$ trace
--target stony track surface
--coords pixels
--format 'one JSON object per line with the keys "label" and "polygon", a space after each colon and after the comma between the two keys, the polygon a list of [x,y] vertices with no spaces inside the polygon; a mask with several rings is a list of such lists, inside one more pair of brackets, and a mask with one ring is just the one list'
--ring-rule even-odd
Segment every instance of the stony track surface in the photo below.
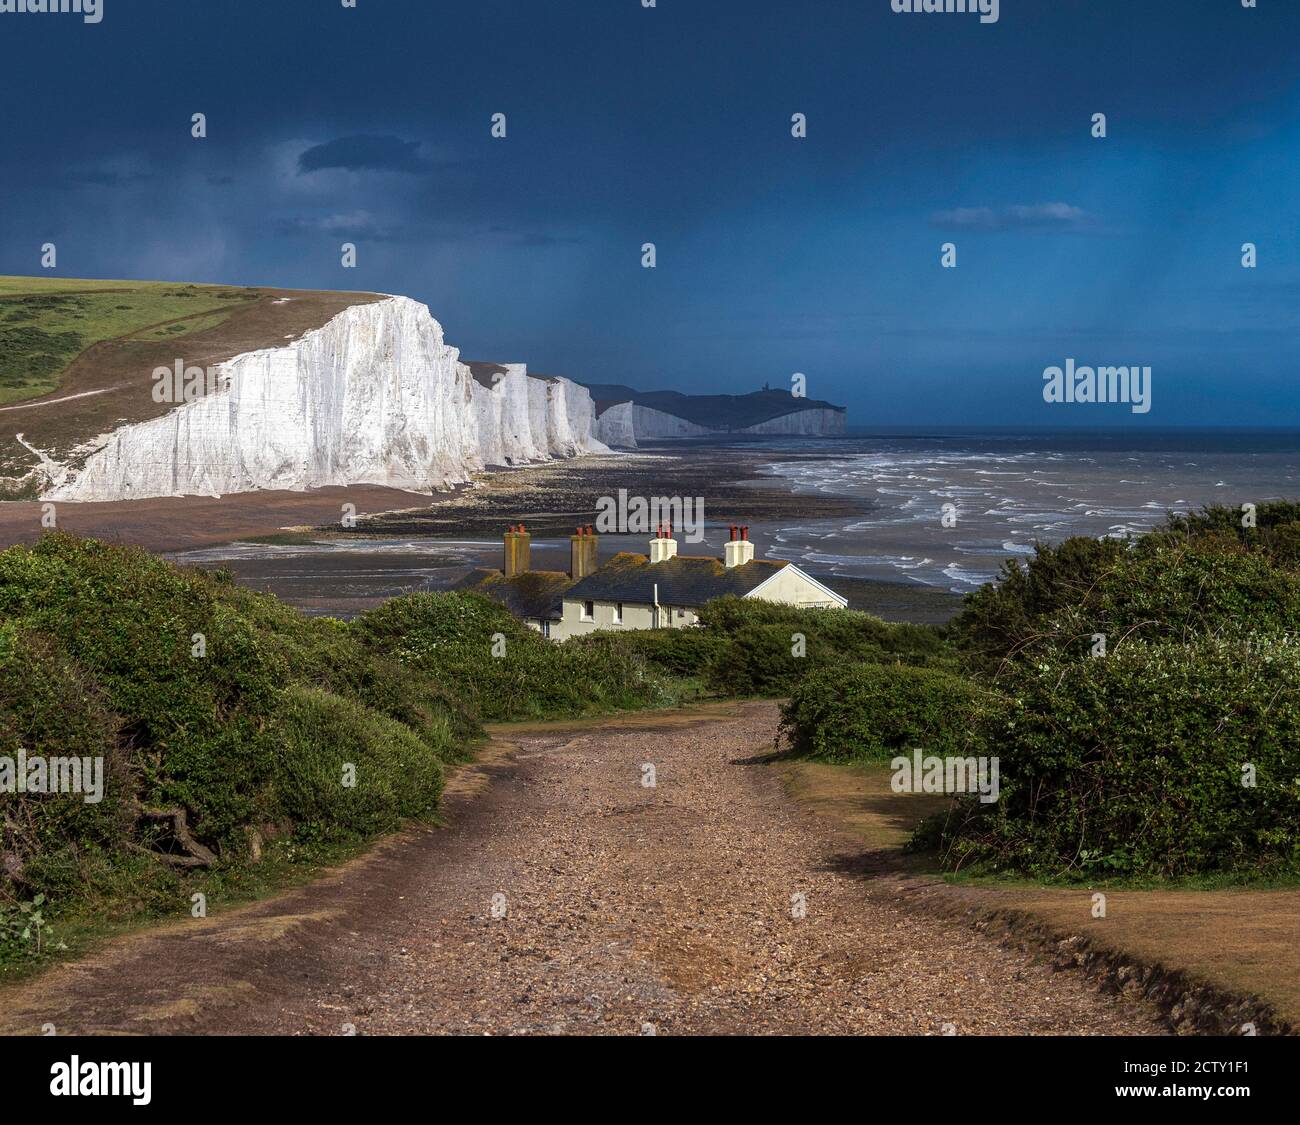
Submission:
{"label": "stony track surface", "polygon": [[[316,884],[217,918],[183,923],[116,943],[91,960],[61,967],[30,985],[0,993],[0,1031],[36,1031],[47,1020],[63,1031],[322,1034],[551,1033],[1153,1034],[1161,1031],[1151,1011],[1101,995],[1073,974],[1055,972],[958,924],[916,911],[844,862],[843,847],[785,795],[778,774],[758,759],[771,749],[776,715],[770,704],[746,704],[729,716],[625,720],[586,730],[520,735],[517,749],[501,750],[465,779],[448,804],[449,827],[409,834]],[[646,764],[654,767],[654,787],[643,784]]]}

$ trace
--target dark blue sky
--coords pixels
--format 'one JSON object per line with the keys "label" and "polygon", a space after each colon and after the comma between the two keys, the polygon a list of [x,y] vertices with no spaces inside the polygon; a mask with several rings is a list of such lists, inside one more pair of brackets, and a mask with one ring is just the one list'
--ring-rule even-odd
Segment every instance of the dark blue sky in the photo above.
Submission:
{"label": "dark blue sky", "polygon": [[[996,25],[965,14],[895,15],[888,0],[660,0],[653,10],[634,0],[359,0],[352,10],[333,0],[104,0],[104,21],[89,27],[72,15],[0,14],[3,168],[0,273],[39,273],[39,244],[57,242],[61,276],[155,278],[398,292],[426,301],[465,357],[526,362],[535,370],[652,388],[739,392],[805,372],[809,394],[847,404],[857,425],[1295,425],[1300,418],[1300,1],[1116,0],[1003,0]],[[1153,366],[1153,409],[1043,404],[1042,369],[1065,362]],[[358,269],[340,268],[340,242],[359,245]],[[1260,268],[1242,270],[1240,245],[1259,244]],[[942,242],[958,244],[958,269],[939,268]],[[208,139],[190,139],[190,115],[208,114]],[[640,268],[642,242],[658,245],[658,269]],[[1092,113],[1108,114],[1109,138],[1090,137]],[[808,115],[808,139],[790,137],[792,113]],[[490,137],[494,112],[508,114],[508,139]]]}

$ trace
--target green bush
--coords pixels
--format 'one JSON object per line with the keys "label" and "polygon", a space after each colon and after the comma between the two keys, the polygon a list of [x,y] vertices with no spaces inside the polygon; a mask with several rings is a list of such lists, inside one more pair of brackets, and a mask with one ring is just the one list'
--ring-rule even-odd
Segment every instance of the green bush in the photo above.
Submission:
{"label": "green bush", "polygon": [[1065,647],[1083,655],[1090,650],[1093,634],[1106,634],[1109,649],[1129,639],[1189,641],[1204,635],[1243,636],[1253,631],[1300,631],[1300,573],[1277,565],[1272,557],[1226,536],[1207,533],[1187,538],[1159,532],[1132,542],[1071,539],[1057,547],[1041,547],[1026,567],[1010,564],[999,582],[968,596],[966,608],[953,624],[955,634],[977,668],[991,668],[1008,657],[1032,658]]}
{"label": "green bush", "polygon": [[119,718],[109,710],[99,689],[51,640],[18,630],[13,623],[0,623],[0,755],[16,762],[21,749],[30,757],[102,759],[103,799],[88,804],[79,794],[4,794],[0,827],[0,879],[19,880],[32,889],[59,897],[89,878],[87,868],[102,851],[115,847],[130,830],[133,819],[126,752],[118,738]]}
{"label": "green bush", "polygon": [[[1208,872],[1257,873],[1300,869],[1300,649],[1280,635],[1243,641],[1204,636],[1188,644],[1128,642],[1103,658],[1080,658],[1067,654],[1009,664],[998,684],[1011,701],[984,718],[982,736],[1000,757],[1001,799],[995,806],[964,800],[942,822],[929,825],[919,839],[939,839],[950,867],[974,865],[1058,877],[1106,874],[1176,876]],[[1248,764],[1256,769],[1256,787],[1243,786],[1243,771]]]}
{"label": "green bush", "polygon": [[338,839],[363,838],[397,829],[404,818],[430,817],[436,811],[442,790],[443,766],[413,730],[358,703],[312,688],[294,686],[277,718],[277,740],[282,748],[275,771],[276,809],[294,822],[299,839]]}
{"label": "green bush", "polygon": [[860,760],[885,761],[916,748],[935,755],[984,754],[979,737],[979,722],[996,702],[992,693],[968,680],[942,670],[904,666],[859,664],[844,668],[824,668],[810,673],[797,685],[789,701],[781,707],[781,729],[794,752],[840,762]]}
{"label": "green bush", "polygon": [[1036,544],[1034,556],[1030,560],[1006,559],[996,580],[965,596],[963,610],[950,625],[959,646],[977,662],[995,663],[1037,639],[1056,615],[1087,603],[1103,578],[1117,570],[1130,552],[1130,544],[1124,539],[1073,537],[1057,545]]}
{"label": "green bush", "polygon": [[1300,564],[1300,502],[1278,500],[1256,505],[1253,521],[1249,527],[1243,524],[1244,513],[1240,510],[1221,506],[1208,506],[1199,512],[1182,515],[1171,514],[1165,527],[1152,535],[1172,541],[1212,537],[1231,539],[1250,549],[1264,554],[1277,564],[1294,568]]}
{"label": "green bush", "polygon": [[854,663],[901,663],[919,666],[952,666],[953,658],[939,631],[926,626],[887,623],[866,614],[840,609],[805,609],[760,601],[730,597],[710,602],[699,613],[704,630],[727,639],[704,669],[708,687],[719,695],[776,697],[788,695],[804,676],[820,668],[841,668]]}
{"label": "green bush", "polygon": [[459,592],[416,593],[392,599],[356,618],[349,626],[351,632],[366,643],[406,663],[416,664],[439,656],[441,650],[469,642],[482,643],[486,652],[490,649],[494,633],[502,633],[508,641],[527,643],[543,640],[537,632],[528,628],[500,604],[480,594]]}
{"label": "green bush", "polygon": [[554,644],[523,624],[497,603],[476,593],[446,592],[411,595],[389,601],[356,619],[350,626],[359,639],[430,680],[453,687],[479,718],[497,721],[565,717],[610,711],[670,705],[676,699],[672,688],[654,673],[632,647],[608,642]]}
{"label": "green bush", "polygon": [[[299,842],[359,841],[396,826],[403,817],[429,815],[438,805],[443,765],[464,753],[465,740],[479,732],[477,721],[455,694],[369,647],[342,623],[308,618],[269,597],[238,588],[222,575],[181,569],[133,549],[51,533],[34,546],[0,551],[0,754],[104,758],[105,799],[90,805],[78,795],[9,797],[0,836],[0,906],[46,892],[59,907],[104,898],[107,912],[128,901],[145,910],[178,899],[182,878],[150,851],[174,846],[144,812],[181,809],[195,839],[217,855],[217,869],[235,871],[249,859],[250,830],[269,824],[291,830]],[[357,765],[357,787],[342,785],[341,761]]]}
{"label": "green bush", "polygon": [[633,654],[643,660],[651,670],[664,676],[685,680],[699,679],[728,644],[727,636],[717,631],[697,628],[664,628],[622,632],[602,631],[566,641],[566,647],[606,648]]}

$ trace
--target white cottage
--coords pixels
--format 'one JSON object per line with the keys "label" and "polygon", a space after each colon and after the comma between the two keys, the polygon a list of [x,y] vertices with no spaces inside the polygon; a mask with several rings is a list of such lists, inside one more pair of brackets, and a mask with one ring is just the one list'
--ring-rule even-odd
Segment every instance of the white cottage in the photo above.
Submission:
{"label": "white cottage", "polygon": [[571,537],[571,567],[569,572],[531,571],[528,567],[530,538],[521,525],[505,535],[505,571],[476,572],[461,586],[491,596],[546,636],[557,640],[602,630],[680,628],[697,624],[699,608],[712,599],[730,595],[807,608],[846,608],[847,600],[787,561],[755,559],[747,527],[732,527],[723,558],[679,556],[670,529],[660,528],[650,543],[650,555],[621,551],[602,565],[597,564],[598,539],[588,527]]}

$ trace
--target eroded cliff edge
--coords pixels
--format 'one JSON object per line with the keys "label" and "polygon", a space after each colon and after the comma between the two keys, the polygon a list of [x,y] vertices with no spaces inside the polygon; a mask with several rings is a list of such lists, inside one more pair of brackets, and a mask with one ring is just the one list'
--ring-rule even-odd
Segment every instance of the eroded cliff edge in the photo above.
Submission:
{"label": "eroded cliff edge", "polygon": [[42,498],[73,501],[102,501],[173,495],[213,495],[269,489],[294,489],[367,483],[420,491],[447,487],[492,464],[514,464],[609,451],[594,435],[595,409],[589,391],[565,378],[531,378],[522,365],[508,365],[502,375],[484,383],[475,379],[424,304],[397,296],[347,308],[320,327],[283,346],[247,352],[217,365],[218,390],[146,421],[125,425],[95,439],[77,463],[44,465],[50,480]]}

